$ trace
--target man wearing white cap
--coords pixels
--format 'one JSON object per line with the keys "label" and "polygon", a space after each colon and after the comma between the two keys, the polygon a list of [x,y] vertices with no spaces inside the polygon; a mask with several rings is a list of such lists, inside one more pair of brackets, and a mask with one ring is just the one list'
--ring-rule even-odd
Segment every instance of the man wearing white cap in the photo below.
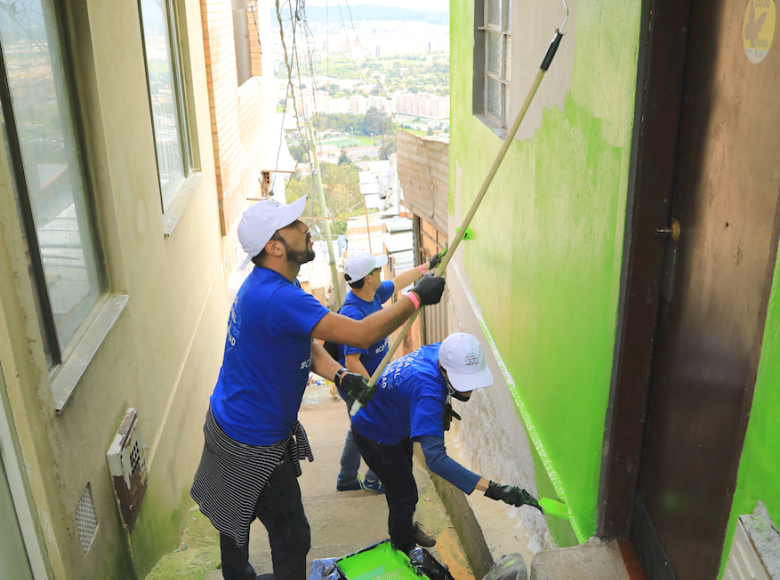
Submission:
{"label": "man wearing white cap", "polygon": [[401,325],[420,305],[438,303],[443,291],[443,280],[427,276],[400,302],[360,322],[331,312],[299,287],[296,277],[302,264],[314,259],[309,229],[299,218],[306,204],[306,196],[288,206],[273,199],[255,204],[244,213],[238,227],[238,238],[248,255],[241,268],[253,262],[255,267],[241,286],[230,311],[223,362],[204,425],[205,445],[190,494],[220,533],[222,572],[224,580],[255,580],[256,575],[248,560],[249,525],[257,517],[268,530],[275,580],[305,580],[307,555],[310,545],[310,530],[296,477],[301,474],[300,459],[313,459],[306,435],[297,417],[310,370],[336,383],[348,396],[367,404],[373,395],[362,376],[348,371],[331,358],[315,338],[359,346],[369,346]]}
{"label": "man wearing white cap", "polygon": [[[400,274],[390,281],[381,282],[381,270],[388,262],[388,255],[375,256],[369,253],[363,252],[351,255],[347,258],[344,265],[344,276],[351,289],[348,293],[340,310],[340,314],[356,320],[361,320],[373,313],[382,309],[382,305],[391,298],[395,291],[406,287],[428,272],[436,268],[442,257],[438,254],[424,264]],[[340,461],[340,469],[337,480],[336,491],[346,491],[364,489],[384,493],[383,486],[372,470],[368,469],[363,480],[359,479],[360,456],[350,429],[347,434]],[[338,345],[338,359],[348,370],[360,374],[369,380],[384,357],[388,347],[387,338],[384,337],[367,349],[344,345]],[[340,392],[349,410],[354,402],[346,393]]]}
{"label": "man wearing white cap", "polygon": [[491,371],[486,365],[481,345],[471,334],[455,333],[442,342],[423,347],[389,364],[378,381],[379,389],[369,406],[361,410],[351,421],[357,446],[363,458],[384,483],[389,512],[388,523],[390,538],[396,548],[407,553],[417,545],[433,545],[435,541],[423,533],[413,518],[418,497],[416,484],[412,472],[412,441],[420,441],[428,468],[466,493],[471,494],[475,489],[485,492],[485,496],[519,507],[526,504],[539,508],[537,501],[528,492],[515,486],[498,484],[470,471],[447,456],[443,436],[453,416],[459,418],[449,405],[450,397],[468,402],[472,391],[490,386],[493,382]]}

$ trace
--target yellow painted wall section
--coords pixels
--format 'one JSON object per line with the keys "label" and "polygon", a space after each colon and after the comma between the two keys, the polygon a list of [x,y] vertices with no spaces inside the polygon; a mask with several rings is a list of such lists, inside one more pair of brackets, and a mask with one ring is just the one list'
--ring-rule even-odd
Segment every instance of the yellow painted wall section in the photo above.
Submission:
{"label": "yellow painted wall section", "polygon": [[[513,143],[471,226],[475,238],[462,245],[464,262],[488,327],[516,385],[509,387],[538,454],[537,481],[544,490],[548,476],[557,494],[569,503],[572,527],[580,542],[595,534],[600,464],[615,334],[634,105],[640,16],[640,0],[582,0],[576,3],[576,25],[562,43],[573,43],[570,89],[549,98],[553,104],[543,106],[538,130]],[[451,0],[451,85],[450,210],[452,214],[455,183],[459,182],[463,214],[473,200],[501,145],[500,139],[472,114],[473,2]],[[519,82],[533,76],[564,13],[562,2],[544,0],[544,9],[521,2],[513,13],[513,43],[526,42],[542,34],[547,40],[538,46],[538,59],[524,64],[529,72],[517,75],[510,89],[524,96],[530,87]],[[555,24],[541,32],[534,27],[543,20]],[[548,79],[557,66],[567,66],[565,60],[552,62]],[[521,18],[525,9],[545,18]],[[564,544],[572,541],[560,535],[554,539]]]}
{"label": "yellow painted wall section", "polygon": [[[180,531],[182,508],[191,506],[187,492],[199,459],[198,442],[202,442],[202,422],[220,365],[228,308],[220,256],[220,236],[200,11],[197,1],[179,2],[179,15],[186,41],[183,53],[195,96],[188,104],[203,178],[171,236],[165,237],[147,86],[138,4],[87,0],[64,3],[65,25],[72,38],[76,93],[83,120],[86,168],[91,181],[96,218],[111,291],[130,295],[128,305],[104,340],[60,415],[56,414],[41,342],[5,154],[0,155],[0,301],[6,323],[0,330],[0,355],[14,420],[48,554],[57,580],[129,579],[143,577],[160,555],[176,546]],[[105,455],[127,407],[137,407],[144,444],[150,445],[150,481],[136,526],[145,533],[129,536],[122,530]],[[82,553],[73,513],[86,484],[90,483],[100,528],[88,555]]]}

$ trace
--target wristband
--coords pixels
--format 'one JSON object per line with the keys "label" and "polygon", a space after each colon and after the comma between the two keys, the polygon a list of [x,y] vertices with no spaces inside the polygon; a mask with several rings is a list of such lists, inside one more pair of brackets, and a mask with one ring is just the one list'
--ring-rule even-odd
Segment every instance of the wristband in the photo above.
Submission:
{"label": "wristband", "polygon": [[420,301],[418,297],[412,292],[411,291],[406,294],[406,295],[412,302],[415,307],[415,311],[416,310],[420,308]]}
{"label": "wristband", "polygon": [[423,276],[426,272],[424,263],[423,265],[418,266],[418,269],[422,272]]}
{"label": "wristband", "polygon": [[337,388],[339,389],[342,376],[344,373],[348,372],[346,368],[342,367],[336,372],[334,377],[334,381],[333,381]]}

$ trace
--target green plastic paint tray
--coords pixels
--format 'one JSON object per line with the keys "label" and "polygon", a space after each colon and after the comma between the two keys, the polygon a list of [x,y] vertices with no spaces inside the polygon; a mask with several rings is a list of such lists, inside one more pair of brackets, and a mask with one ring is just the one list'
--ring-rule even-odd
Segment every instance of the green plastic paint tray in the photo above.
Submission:
{"label": "green plastic paint tray", "polygon": [[336,565],[347,580],[419,580],[428,579],[428,576],[418,572],[404,553],[394,549],[389,541],[385,541],[338,560]]}

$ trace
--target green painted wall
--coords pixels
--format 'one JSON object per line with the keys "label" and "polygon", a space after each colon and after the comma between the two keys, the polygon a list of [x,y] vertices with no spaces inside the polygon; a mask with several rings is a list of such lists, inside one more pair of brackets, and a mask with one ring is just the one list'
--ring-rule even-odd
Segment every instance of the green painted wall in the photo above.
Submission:
{"label": "green painted wall", "polygon": [[[487,324],[516,383],[513,394],[532,439],[541,444],[537,473],[544,467],[558,494],[563,495],[571,509],[571,523],[580,542],[594,534],[603,434],[609,390],[616,322],[635,90],[640,12],[640,0],[584,1],[577,3],[576,33],[562,40],[576,43],[571,86],[562,111],[556,107],[545,109],[542,126],[530,140],[513,143],[472,225],[475,239],[463,245],[464,260]],[[501,145],[500,139],[472,115],[473,2],[451,0],[451,83],[450,210],[453,214],[457,172],[460,166],[461,207],[464,216]],[[572,536],[552,531],[558,544],[571,544]],[[524,32],[517,19],[512,38],[522,42]],[[563,11],[559,2],[545,0],[556,14]],[[528,87],[513,86],[511,90],[528,91]]]}
{"label": "green painted wall", "polygon": [[780,289],[777,284],[780,279],[780,260],[775,269],[773,286],[769,302],[761,356],[750,418],[744,444],[722,561],[724,567],[729,553],[738,516],[752,513],[759,499],[764,502],[775,524],[780,523],[780,430],[777,425],[780,414]]}

